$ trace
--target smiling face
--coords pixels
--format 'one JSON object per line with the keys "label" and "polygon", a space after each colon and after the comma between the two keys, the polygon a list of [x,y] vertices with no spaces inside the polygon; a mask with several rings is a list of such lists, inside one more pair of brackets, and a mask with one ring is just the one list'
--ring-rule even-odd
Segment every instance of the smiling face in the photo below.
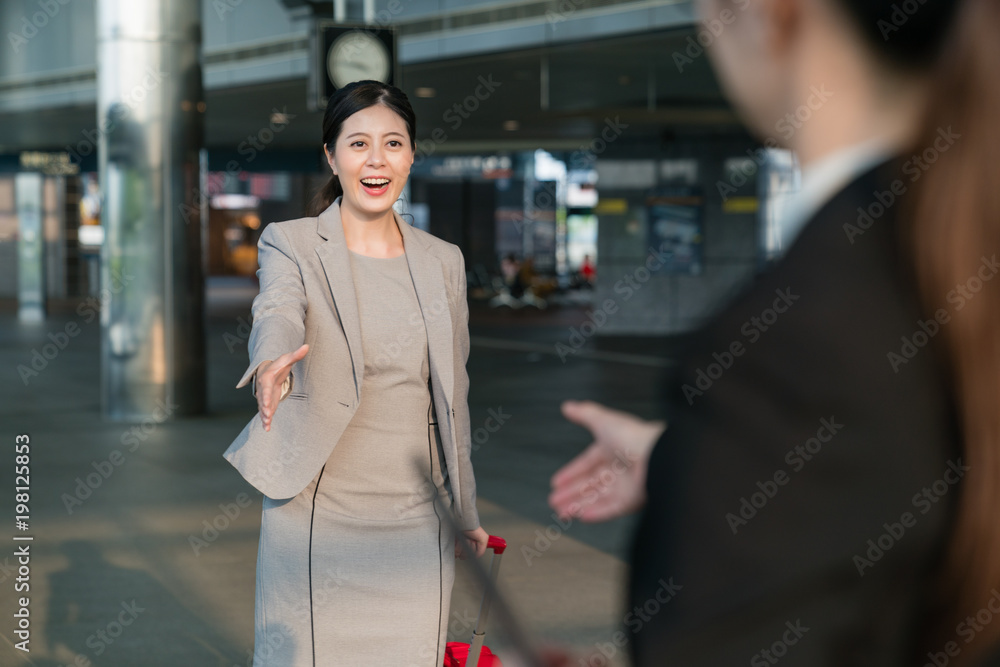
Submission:
{"label": "smiling face", "polygon": [[332,153],[325,147],[326,154],[334,173],[338,175],[344,193],[342,203],[360,214],[385,214],[399,198],[415,158],[405,121],[388,107],[378,104],[352,114],[344,121]]}

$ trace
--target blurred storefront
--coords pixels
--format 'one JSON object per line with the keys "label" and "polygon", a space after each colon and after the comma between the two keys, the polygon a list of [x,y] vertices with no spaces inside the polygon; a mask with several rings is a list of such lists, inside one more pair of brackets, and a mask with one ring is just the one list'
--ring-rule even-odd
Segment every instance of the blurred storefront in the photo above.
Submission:
{"label": "blurred storefront", "polygon": [[[522,0],[505,3],[413,0],[407,3],[346,1],[347,18],[381,39],[389,29],[396,37],[394,81],[405,90],[418,116],[417,157],[399,209],[411,223],[463,248],[472,285],[490,286],[506,256],[525,262],[555,290],[579,283],[584,262],[596,270],[593,298],[619,300],[620,312],[600,334],[661,334],[688,330],[722,298],[780,252],[780,202],[797,186],[795,166],[787,156],[758,159],[761,147],[748,136],[723,98],[706,59],[690,1],[577,0],[567,3]],[[201,209],[189,214],[201,218],[205,275],[254,277],[257,239],[266,223],[305,216],[313,194],[327,178],[320,142],[322,114],[313,101],[314,27],[334,15],[333,2],[255,0],[238,3],[202,3],[206,186]],[[17,219],[14,181],[17,173],[36,171],[43,174],[47,295],[94,294],[101,237],[94,122],[95,74],[93,3],[73,3],[0,66],[0,298],[17,295]],[[671,255],[634,288],[622,288],[647,261],[652,248]],[[0,20],[13,24],[34,5],[26,0],[2,5]]]}

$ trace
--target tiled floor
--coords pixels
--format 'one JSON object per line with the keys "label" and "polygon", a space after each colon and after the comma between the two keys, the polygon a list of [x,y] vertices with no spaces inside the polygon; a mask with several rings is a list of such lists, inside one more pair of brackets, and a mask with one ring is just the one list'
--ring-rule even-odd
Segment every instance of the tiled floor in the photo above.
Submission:
{"label": "tiled floor", "polygon": [[[0,516],[8,527],[0,562],[0,664],[225,667],[252,665],[254,582],[261,498],[220,455],[256,411],[249,389],[233,389],[247,362],[246,342],[238,335],[257,287],[230,282],[210,288],[207,338],[209,414],[151,424],[135,438],[132,424],[103,422],[99,413],[100,322],[85,323],[76,312],[76,299],[52,303],[48,321],[32,328],[18,324],[13,301],[0,301],[0,389],[2,424]],[[588,342],[579,354],[559,356],[557,346],[585,316],[579,306],[515,312],[473,304],[470,405],[473,429],[496,410],[510,417],[474,453],[482,519],[486,529],[509,540],[499,580],[513,610],[533,639],[571,646],[586,664],[623,664],[621,655],[602,663],[598,650],[618,628],[631,521],[623,520],[600,525],[559,525],[546,504],[549,475],[590,442],[586,432],[562,419],[557,406],[564,398],[590,398],[651,417],[655,414],[655,385],[665,361],[657,341]],[[14,436],[20,432],[31,435],[30,592],[14,593],[17,573],[13,492]],[[478,593],[466,565],[460,565],[450,620],[451,639],[467,641],[478,609]],[[17,367],[31,365],[32,353],[73,320],[81,328],[37,375],[23,381]],[[30,595],[30,654],[15,649],[13,617],[17,596]],[[487,643],[517,665],[498,615],[492,615]]]}

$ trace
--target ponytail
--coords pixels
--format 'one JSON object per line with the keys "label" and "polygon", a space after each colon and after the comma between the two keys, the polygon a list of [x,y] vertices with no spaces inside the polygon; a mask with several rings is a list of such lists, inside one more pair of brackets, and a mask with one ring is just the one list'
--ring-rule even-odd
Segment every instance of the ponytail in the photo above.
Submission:
{"label": "ponytail", "polygon": [[343,195],[343,191],[340,181],[339,176],[332,174],[327,181],[315,194],[310,203],[308,211],[308,215],[313,216],[317,216],[325,210],[339,197]]}
{"label": "ponytail", "polygon": [[[1000,641],[1000,619],[984,625],[971,643],[958,642],[961,624],[1000,594],[1000,419],[1000,277],[996,263],[1000,253],[1000,188],[995,171],[1000,149],[1000,87],[996,84],[1000,67],[1000,41],[995,34],[1000,22],[1000,4],[994,0],[962,0],[943,50],[932,71],[931,96],[915,152],[937,150],[937,159],[907,193],[903,245],[912,260],[923,306],[929,313],[946,306],[946,298],[962,285],[962,306],[947,307],[952,319],[941,328],[942,347],[947,358],[963,445],[962,463],[969,467],[960,486],[953,529],[933,591],[933,611],[924,634],[925,651],[941,651],[946,642],[956,642],[962,648],[953,665],[970,665]],[[948,132],[955,142],[945,148]]]}

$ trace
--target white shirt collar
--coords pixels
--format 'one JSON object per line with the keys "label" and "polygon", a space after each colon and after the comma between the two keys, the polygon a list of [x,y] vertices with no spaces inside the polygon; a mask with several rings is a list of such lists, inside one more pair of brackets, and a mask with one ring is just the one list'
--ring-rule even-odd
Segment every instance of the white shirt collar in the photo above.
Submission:
{"label": "white shirt collar", "polygon": [[871,168],[889,158],[893,153],[883,138],[875,138],[837,150],[818,160],[802,170],[800,191],[793,196],[788,208],[781,229],[781,247],[787,249],[814,214],[837,193],[857,177]]}

